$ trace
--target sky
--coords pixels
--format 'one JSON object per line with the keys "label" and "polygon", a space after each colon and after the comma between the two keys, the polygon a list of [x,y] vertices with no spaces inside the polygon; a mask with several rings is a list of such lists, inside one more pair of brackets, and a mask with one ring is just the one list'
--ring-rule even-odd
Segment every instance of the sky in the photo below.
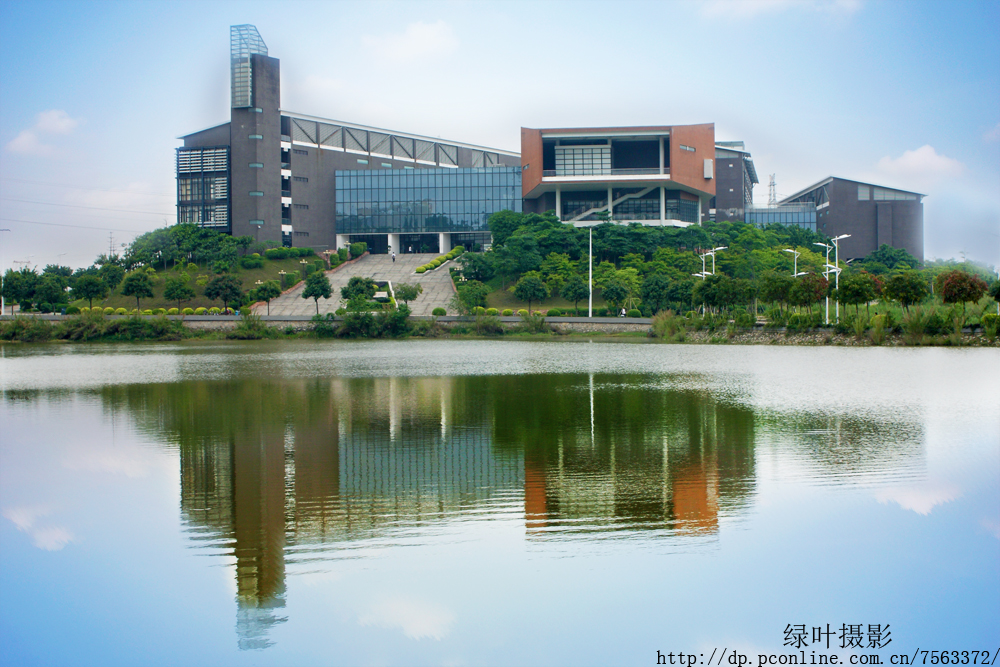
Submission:
{"label": "sky", "polygon": [[745,140],[761,180],[754,200],[767,203],[769,174],[774,174],[779,198],[832,175],[924,193],[925,257],[962,258],[1000,266],[1000,2],[882,2],[867,0],[705,0],[646,2],[498,2],[455,0],[440,2],[1,2],[0,7],[0,230],[0,266],[90,265],[98,254],[176,220],[174,159],[179,136],[229,121],[229,25],[253,23],[281,65],[281,108],[291,111],[519,152],[520,127],[579,127],[715,123],[717,140]]}

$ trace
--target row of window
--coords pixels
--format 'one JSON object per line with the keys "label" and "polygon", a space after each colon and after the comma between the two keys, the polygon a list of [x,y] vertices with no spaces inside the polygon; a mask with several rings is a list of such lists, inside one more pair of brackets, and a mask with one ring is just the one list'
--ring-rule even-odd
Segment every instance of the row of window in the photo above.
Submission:
{"label": "row of window", "polygon": [[913,201],[917,200],[917,194],[883,188],[875,186],[862,185],[858,184],[858,201],[865,201],[873,200],[878,201]]}
{"label": "row of window", "polygon": [[178,177],[178,201],[200,201],[208,199],[223,200],[228,198],[228,182],[225,176],[198,177]]}

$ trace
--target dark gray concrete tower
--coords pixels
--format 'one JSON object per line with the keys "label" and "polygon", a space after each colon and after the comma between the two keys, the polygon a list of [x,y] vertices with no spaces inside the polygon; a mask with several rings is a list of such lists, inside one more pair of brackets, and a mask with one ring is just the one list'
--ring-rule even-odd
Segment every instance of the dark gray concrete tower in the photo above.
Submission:
{"label": "dark gray concrete tower", "polygon": [[267,57],[267,47],[253,25],[231,26],[231,83],[230,170],[231,232],[233,236],[249,235],[260,241],[269,240],[281,245],[281,200],[280,95],[280,67],[278,59]]}

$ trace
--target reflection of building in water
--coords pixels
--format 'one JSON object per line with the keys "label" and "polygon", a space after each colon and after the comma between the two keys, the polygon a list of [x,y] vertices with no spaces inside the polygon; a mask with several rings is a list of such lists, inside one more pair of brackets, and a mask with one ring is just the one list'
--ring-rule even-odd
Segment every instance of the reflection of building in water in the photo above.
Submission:
{"label": "reflection of building in water", "polygon": [[283,621],[286,564],[333,557],[354,540],[405,534],[417,522],[445,520],[470,509],[486,517],[523,508],[531,535],[651,528],[710,533],[716,532],[720,514],[743,506],[753,489],[753,419],[749,410],[718,404],[708,394],[649,385],[647,377],[596,378],[592,395],[588,375],[428,378],[370,378],[315,381],[188,383],[128,387],[126,401],[141,415],[140,424],[161,438],[165,432],[180,448],[181,509],[194,541],[236,557],[237,627],[240,648],[267,647],[269,627]]}
{"label": "reflection of building in water", "polygon": [[[745,505],[753,488],[753,416],[750,410],[716,403],[711,396],[700,392],[650,388],[641,377],[632,382],[598,377],[592,395],[585,401],[578,400],[580,391],[590,394],[592,383],[573,378],[574,387],[553,387],[550,394],[568,403],[559,408],[578,412],[577,417],[546,428],[532,428],[530,436],[515,424],[497,439],[529,437],[525,455],[525,510],[529,534],[543,535],[628,529],[667,528],[692,533],[717,532],[720,509],[730,512]],[[503,411],[532,411],[531,404],[505,405]],[[505,400],[514,403],[519,399],[508,395]],[[558,381],[557,376],[540,382]],[[593,399],[593,412],[587,412]]]}

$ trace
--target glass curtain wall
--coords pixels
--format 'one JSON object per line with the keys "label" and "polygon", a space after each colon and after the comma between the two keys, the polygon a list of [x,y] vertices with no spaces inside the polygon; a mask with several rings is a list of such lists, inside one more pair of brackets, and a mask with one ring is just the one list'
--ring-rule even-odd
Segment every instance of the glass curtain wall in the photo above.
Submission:
{"label": "glass curtain wall", "polygon": [[503,210],[521,212],[521,170],[518,166],[492,168],[372,170],[368,171],[336,171],[336,210],[338,234],[467,232],[488,232],[487,221],[491,214]]}

